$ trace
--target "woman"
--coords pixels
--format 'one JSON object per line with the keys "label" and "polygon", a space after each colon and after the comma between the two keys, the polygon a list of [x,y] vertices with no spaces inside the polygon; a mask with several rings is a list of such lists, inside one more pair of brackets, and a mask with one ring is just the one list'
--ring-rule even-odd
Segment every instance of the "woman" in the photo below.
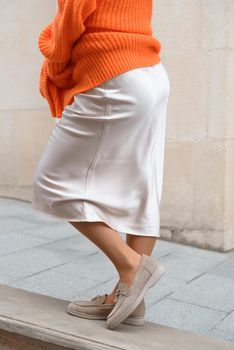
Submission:
{"label": "woman", "polygon": [[[108,328],[115,329],[121,322],[136,325],[144,325],[144,314],[145,310],[144,297],[148,289],[155,285],[165,271],[165,267],[151,256],[157,237],[160,237],[160,207],[163,172],[166,115],[170,84],[166,70],[159,56],[161,48],[160,42],[152,36],[151,20],[152,16],[152,0],[58,0],[58,10],[53,20],[40,34],[38,43],[40,50],[45,57],[40,74],[40,93],[48,102],[52,116],[55,120],[55,126],[33,177],[33,192],[32,205],[35,209],[65,220],[90,240],[106,254],[113,263],[119,274],[119,281],[111,293],[95,297],[90,301],[75,301],[67,306],[67,312],[73,315],[93,319],[106,319]],[[126,242],[123,241],[118,232],[126,232]]]}

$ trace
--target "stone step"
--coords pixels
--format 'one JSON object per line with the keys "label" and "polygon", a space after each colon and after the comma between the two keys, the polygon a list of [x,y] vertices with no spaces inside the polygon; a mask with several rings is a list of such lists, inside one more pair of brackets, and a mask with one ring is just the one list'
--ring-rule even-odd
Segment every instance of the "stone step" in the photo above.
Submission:
{"label": "stone step", "polygon": [[146,321],[145,326],[133,326],[121,324],[119,327],[113,330],[108,329],[105,320],[92,320],[76,317],[66,313],[66,307],[69,301],[59,299],[4,285],[0,285],[0,349],[9,350],[59,350],[71,349],[82,350],[121,349],[137,350],[234,350],[234,344],[217,339],[161,325]]}

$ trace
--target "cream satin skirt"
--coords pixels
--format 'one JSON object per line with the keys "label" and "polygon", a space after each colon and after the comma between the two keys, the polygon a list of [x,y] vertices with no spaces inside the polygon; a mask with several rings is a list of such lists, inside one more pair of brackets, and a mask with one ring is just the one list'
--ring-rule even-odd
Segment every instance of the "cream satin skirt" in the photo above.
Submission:
{"label": "cream satin skirt", "polygon": [[163,179],[164,153],[167,108],[170,86],[168,75],[164,65],[160,62],[152,66],[139,67],[120,74],[95,87],[74,96],[74,102],[66,106],[60,118],[56,118],[54,128],[33,175],[33,188],[32,205],[34,209],[67,221],[101,221],[119,232],[147,236],[160,237],[160,207]]}

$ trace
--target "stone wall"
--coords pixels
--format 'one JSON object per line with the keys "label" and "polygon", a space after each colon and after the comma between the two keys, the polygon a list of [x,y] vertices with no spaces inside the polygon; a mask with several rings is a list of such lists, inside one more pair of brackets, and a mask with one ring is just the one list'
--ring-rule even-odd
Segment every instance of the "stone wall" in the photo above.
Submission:
{"label": "stone wall", "polygon": [[174,241],[181,242],[202,247],[225,251],[234,247],[234,185],[233,177],[234,169],[234,75],[234,20],[234,1],[208,0],[199,1],[195,0],[160,0],[155,2],[154,18],[155,32],[161,39],[163,53],[162,58],[170,76],[171,84],[171,94],[168,108],[167,141],[165,157],[165,166],[164,187],[161,214],[161,236]]}

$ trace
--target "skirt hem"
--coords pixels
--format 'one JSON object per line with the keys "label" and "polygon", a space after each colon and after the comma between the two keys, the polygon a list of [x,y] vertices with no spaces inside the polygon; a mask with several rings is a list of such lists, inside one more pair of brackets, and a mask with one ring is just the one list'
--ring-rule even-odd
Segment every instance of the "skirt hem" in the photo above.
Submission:
{"label": "skirt hem", "polygon": [[[109,226],[111,228],[119,232],[135,235],[151,237],[160,237],[160,234],[148,233],[146,232],[146,228],[140,225],[136,225],[126,226],[120,224],[116,224],[111,220],[104,218],[99,215],[94,215],[87,217],[82,217],[80,216],[76,218],[72,217],[73,218],[68,218],[58,215],[55,213],[50,213],[49,210],[42,207],[41,206],[39,207],[34,204],[32,204],[32,208],[37,211],[42,212],[50,216],[55,217],[62,220],[73,222],[78,222],[83,221],[92,222],[99,221],[103,222]],[[159,232],[159,228],[157,227],[153,228],[154,226],[150,226],[155,232]],[[141,233],[137,231],[140,229]],[[136,229],[133,228],[136,227]]]}

